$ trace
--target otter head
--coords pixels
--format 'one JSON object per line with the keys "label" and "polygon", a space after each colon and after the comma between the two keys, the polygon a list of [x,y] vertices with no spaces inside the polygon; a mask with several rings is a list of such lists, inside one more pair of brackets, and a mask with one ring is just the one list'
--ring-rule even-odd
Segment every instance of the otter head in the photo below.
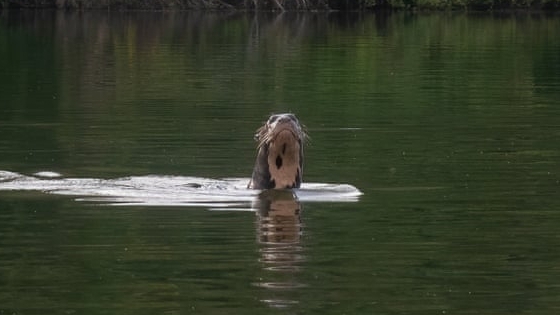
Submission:
{"label": "otter head", "polygon": [[295,115],[287,113],[288,114],[278,114],[272,115],[256,133],[255,138],[258,143],[258,152],[251,180],[248,187],[255,189],[272,189],[299,188],[302,181],[303,159],[303,146],[307,136]]}

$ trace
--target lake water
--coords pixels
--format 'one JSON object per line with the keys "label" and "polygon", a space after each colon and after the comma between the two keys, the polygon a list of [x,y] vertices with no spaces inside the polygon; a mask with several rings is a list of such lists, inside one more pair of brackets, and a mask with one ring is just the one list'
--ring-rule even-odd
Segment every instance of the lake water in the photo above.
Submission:
{"label": "lake water", "polygon": [[[557,314],[560,310],[560,28],[560,15],[533,13],[497,14],[434,13],[362,14],[215,14],[156,12],[0,12],[0,314]],[[314,184],[297,200],[288,192],[256,197],[256,193],[228,191],[225,205],[219,189],[191,204],[193,191],[176,190],[174,183],[220,184],[222,178],[248,179],[255,156],[254,132],[271,112],[294,112],[307,127],[311,139],[306,148],[304,182]],[[120,196],[130,194],[141,199],[97,199],[116,185]],[[350,184],[364,193],[344,197]],[[338,188],[330,196],[321,184]]]}

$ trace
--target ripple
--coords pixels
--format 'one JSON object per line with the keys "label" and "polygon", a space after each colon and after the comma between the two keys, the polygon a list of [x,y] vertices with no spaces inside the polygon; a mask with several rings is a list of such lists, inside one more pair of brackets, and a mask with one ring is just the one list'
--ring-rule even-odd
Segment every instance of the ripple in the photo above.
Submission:
{"label": "ripple", "polygon": [[[171,206],[204,207],[211,209],[220,210],[252,211],[252,202],[258,194],[258,190],[247,189],[248,178],[235,178],[213,179],[198,177],[159,175],[131,176],[112,179],[90,178],[65,178],[56,172],[48,171],[39,172],[31,176],[0,170],[0,191],[39,191],[50,194],[76,196],[75,200],[95,204],[129,206],[133,205],[154,206]],[[361,193],[356,187],[346,184],[304,183],[301,188],[294,191],[301,202],[352,202],[357,201]]]}

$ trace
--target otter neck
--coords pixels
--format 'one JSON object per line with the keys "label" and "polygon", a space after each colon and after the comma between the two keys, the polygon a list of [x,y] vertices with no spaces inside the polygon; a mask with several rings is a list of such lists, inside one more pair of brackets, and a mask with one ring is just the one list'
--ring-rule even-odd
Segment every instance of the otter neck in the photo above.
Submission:
{"label": "otter neck", "polygon": [[292,188],[299,187],[301,180],[301,170],[302,160],[300,155],[301,153],[301,144],[290,131],[281,131],[269,144],[267,162],[269,168],[271,184],[272,188]]}

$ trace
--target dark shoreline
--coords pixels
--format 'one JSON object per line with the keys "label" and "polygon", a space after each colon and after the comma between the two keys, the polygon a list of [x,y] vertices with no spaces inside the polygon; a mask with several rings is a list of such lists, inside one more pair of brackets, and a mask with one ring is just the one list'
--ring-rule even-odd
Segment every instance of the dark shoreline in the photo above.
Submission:
{"label": "dark shoreline", "polygon": [[76,10],[113,10],[117,11],[136,10],[162,11],[189,10],[220,11],[351,11],[394,10],[461,10],[484,11],[519,10],[523,11],[540,10],[553,11],[560,10],[560,0],[427,0],[357,0],[353,1],[339,0],[243,0],[143,0],[0,0],[0,9],[53,9]]}

